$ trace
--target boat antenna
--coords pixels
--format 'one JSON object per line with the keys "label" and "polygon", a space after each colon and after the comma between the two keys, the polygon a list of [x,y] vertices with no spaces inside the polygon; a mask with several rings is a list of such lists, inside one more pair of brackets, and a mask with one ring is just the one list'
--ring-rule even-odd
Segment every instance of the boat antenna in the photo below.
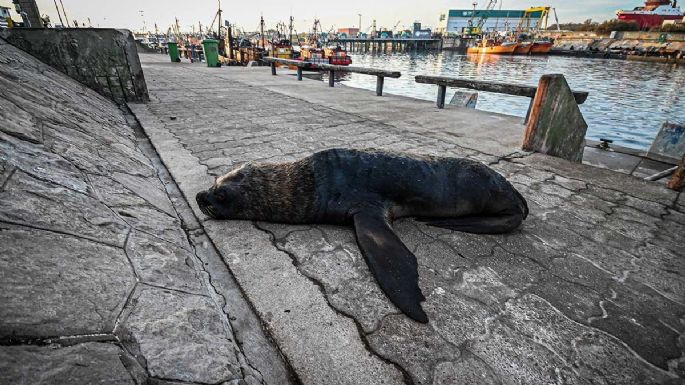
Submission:
{"label": "boat antenna", "polygon": [[60,4],[62,8],[62,11],[64,15],[67,25],[68,27],[70,23],[65,10],[64,7],[62,0],[60,0]]}
{"label": "boat antenna", "polygon": [[59,8],[57,4],[57,0],[54,0],[54,2],[57,12],[61,25],[64,26],[64,22],[63,22],[61,14]]}
{"label": "boat antenna", "polygon": [[218,36],[219,40],[221,37],[221,29],[223,21],[222,18],[221,2],[222,1],[218,0],[218,24],[217,28]]}
{"label": "boat antenna", "polygon": [[263,16],[262,14],[260,21],[260,31],[262,46],[263,49],[265,49],[265,45],[264,28],[264,21]]}
{"label": "boat antenna", "polygon": [[291,14],[289,21],[289,32],[288,41],[289,39],[292,45],[292,39],[293,27],[294,19],[292,15]]}

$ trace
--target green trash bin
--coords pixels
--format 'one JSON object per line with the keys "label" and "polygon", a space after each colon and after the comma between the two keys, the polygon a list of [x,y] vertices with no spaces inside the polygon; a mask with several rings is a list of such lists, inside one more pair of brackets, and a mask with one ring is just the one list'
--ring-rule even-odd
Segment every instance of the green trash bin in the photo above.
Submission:
{"label": "green trash bin", "polygon": [[202,41],[204,56],[208,67],[219,67],[222,65],[219,61],[219,54],[218,49],[219,41],[211,39],[206,39]]}
{"label": "green trash bin", "polygon": [[168,51],[169,55],[172,62],[178,62],[182,61],[180,59],[177,42],[169,42],[167,43]]}

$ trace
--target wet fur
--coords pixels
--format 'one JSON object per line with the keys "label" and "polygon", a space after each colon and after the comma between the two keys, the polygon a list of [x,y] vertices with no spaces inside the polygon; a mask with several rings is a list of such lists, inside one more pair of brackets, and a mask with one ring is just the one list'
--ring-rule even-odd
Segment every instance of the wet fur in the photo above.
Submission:
{"label": "wet fur", "polygon": [[290,223],[304,223],[311,219],[312,214],[316,207],[314,174],[307,158],[289,163],[247,165],[222,177],[217,180],[217,185],[231,182],[236,183],[246,202],[243,215],[245,219]]}

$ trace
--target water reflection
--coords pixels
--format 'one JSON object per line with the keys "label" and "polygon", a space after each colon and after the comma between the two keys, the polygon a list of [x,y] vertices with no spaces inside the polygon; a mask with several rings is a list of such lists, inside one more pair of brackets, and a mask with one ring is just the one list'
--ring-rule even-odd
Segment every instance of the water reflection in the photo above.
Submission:
{"label": "water reflection", "polygon": [[[643,149],[648,148],[662,123],[666,121],[685,123],[685,68],[672,65],[614,60],[536,56],[499,56],[493,55],[467,56],[446,52],[436,53],[404,53],[353,55],[354,65],[382,68],[402,71],[403,75],[400,79],[386,79],[384,92],[434,101],[437,91],[435,86],[414,83],[414,76],[419,74],[448,76],[536,85],[542,74],[559,73],[564,74],[573,89],[589,91],[589,98],[581,108],[589,126],[587,137],[591,139],[608,138],[623,146]],[[477,109],[521,116],[525,116],[530,99],[480,92]],[[375,90],[375,78],[365,75],[351,74],[341,79],[346,85]]]}

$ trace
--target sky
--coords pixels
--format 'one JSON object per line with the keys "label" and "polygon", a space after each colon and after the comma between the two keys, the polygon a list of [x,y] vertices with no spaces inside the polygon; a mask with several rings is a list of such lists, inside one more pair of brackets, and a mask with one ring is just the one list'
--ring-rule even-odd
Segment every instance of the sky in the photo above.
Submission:
{"label": "sky", "polygon": [[[362,14],[362,29],[366,30],[375,18],[378,27],[392,28],[397,22],[399,27],[409,28],[414,21],[420,21],[424,26],[435,27],[440,13],[450,9],[473,9],[473,0],[346,0],[337,7],[329,7],[330,2],[307,0],[274,0],[230,1],[224,0],[222,4],[223,18],[247,31],[257,31],[260,15],[264,16],[266,27],[271,28],[281,21],[287,23],[291,14],[295,19],[295,27],[298,32],[310,30],[314,20],[318,17],[324,30],[359,26],[358,14]],[[159,27],[161,33],[174,23],[175,16],[179,18],[182,30],[191,30],[191,25],[197,26],[200,21],[204,26],[211,23],[218,8],[218,0],[61,0],[70,21],[86,22],[89,17],[93,27],[106,27],[127,28],[135,31],[142,30],[144,22],[148,30],[154,30],[155,22]],[[583,21],[591,18],[597,22],[613,18],[617,9],[631,9],[642,4],[644,0],[550,0],[540,3],[523,0],[501,0],[501,9],[524,9],[531,6],[548,5],[556,8],[561,23]],[[48,14],[53,21],[59,21],[55,7],[55,0],[37,0],[41,14]],[[11,6],[11,0],[0,0],[0,5]],[[478,8],[484,8],[487,0],[478,0]]]}

